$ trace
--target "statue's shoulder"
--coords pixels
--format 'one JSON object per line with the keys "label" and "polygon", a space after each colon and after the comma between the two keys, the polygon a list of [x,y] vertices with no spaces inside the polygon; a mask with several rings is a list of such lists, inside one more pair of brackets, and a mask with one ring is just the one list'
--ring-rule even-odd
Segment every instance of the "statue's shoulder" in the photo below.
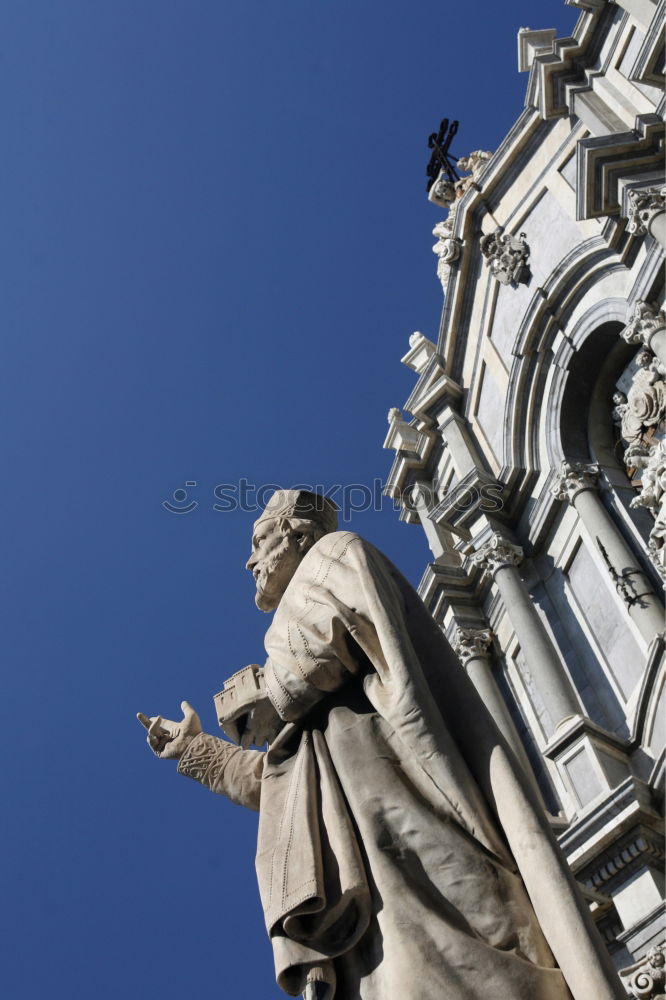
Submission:
{"label": "statue's shoulder", "polygon": [[320,538],[311,549],[311,552],[323,556],[334,559],[341,559],[351,547],[356,549],[365,547],[368,543],[354,532],[342,530],[328,533]]}

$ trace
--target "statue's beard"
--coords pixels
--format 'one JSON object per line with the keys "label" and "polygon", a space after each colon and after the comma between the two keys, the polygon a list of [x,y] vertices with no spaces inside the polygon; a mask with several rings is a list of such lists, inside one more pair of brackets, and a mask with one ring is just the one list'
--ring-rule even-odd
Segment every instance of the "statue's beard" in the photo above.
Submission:
{"label": "statue's beard", "polygon": [[280,568],[284,558],[284,553],[277,553],[261,569],[256,579],[256,589],[255,602],[257,607],[263,611],[271,611],[275,609],[285,590],[287,581],[282,586]]}

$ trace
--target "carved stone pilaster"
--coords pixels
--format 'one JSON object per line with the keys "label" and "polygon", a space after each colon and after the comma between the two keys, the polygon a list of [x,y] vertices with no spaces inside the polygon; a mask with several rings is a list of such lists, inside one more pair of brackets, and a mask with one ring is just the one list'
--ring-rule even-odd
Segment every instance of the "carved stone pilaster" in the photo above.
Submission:
{"label": "carved stone pilaster", "polygon": [[642,236],[652,232],[651,228],[655,218],[666,210],[666,188],[655,187],[641,190],[629,190],[628,195],[629,209],[627,230],[631,235]]}
{"label": "carved stone pilaster", "polygon": [[551,490],[552,494],[559,500],[566,501],[573,505],[576,496],[584,490],[593,490],[597,488],[599,475],[599,467],[597,463],[589,463],[571,462],[564,460],[561,464],[558,478]]}
{"label": "carved stone pilaster", "polygon": [[663,1000],[666,988],[666,949],[663,944],[649,950],[646,956],[641,960],[628,968],[620,970],[620,974],[631,1000]]}
{"label": "carved stone pilaster", "polygon": [[527,263],[530,256],[530,250],[524,232],[516,236],[504,233],[500,227],[493,232],[485,235],[480,240],[480,249],[494,277],[502,284],[511,285],[527,281],[529,277],[529,267]]}
{"label": "carved stone pilaster", "polygon": [[521,547],[512,543],[496,532],[484,545],[471,555],[471,561],[485,572],[493,576],[498,570],[508,566],[513,567],[519,565],[523,558],[523,551]]}
{"label": "carved stone pilaster", "polygon": [[492,632],[488,629],[467,628],[458,626],[452,645],[454,650],[464,666],[471,658],[489,658],[489,652],[492,641]]}
{"label": "carved stone pilaster", "polygon": [[458,262],[461,256],[463,243],[460,239],[452,235],[452,226],[449,219],[437,224],[432,231],[438,242],[432,248],[438,259],[437,274],[445,293],[447,289],[451,267]]}
{"label": "carved stone pilaster", "polygon": [[656,334],[666,329],[666,314],[655,305],[639,299],[636,304],[634,314],[631,320],[619,334],[627,343],[641,345],[651,349],[652,341]]}

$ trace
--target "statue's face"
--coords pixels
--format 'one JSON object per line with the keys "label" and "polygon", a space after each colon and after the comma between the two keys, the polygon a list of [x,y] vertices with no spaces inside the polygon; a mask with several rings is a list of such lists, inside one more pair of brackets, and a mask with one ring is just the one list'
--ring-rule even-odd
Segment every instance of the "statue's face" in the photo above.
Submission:
{"label": "statue's face", "polygon": [[277,606],[304,555],[304,551],[297,537],[291,532],[283,519],[263,521],[256,526],[252,541],[252,553],[245,567],[253,572],[256,583],[255,603],[261,611],[273,611]]}

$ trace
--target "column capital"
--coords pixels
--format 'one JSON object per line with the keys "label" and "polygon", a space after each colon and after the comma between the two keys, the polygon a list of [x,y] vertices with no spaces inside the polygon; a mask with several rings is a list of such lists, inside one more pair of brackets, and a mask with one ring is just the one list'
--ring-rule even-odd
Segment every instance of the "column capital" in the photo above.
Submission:
{"label": "column capital", "polygon": [[470,659],[477,658],[490,659],[489,651],[492,641],[492,633],[490,629],[458,626],[452,644],[454,650],[464,667]]}
{"label": "column capital", "polygon": [[511,542],[496,531],[487,542],[471,555],[471,561],[485,572],[494,576],[498,570],[507,567],[519,565],[523,558],[523,551],[521,547]]}
{"label": "column capital", "polygon": [[666,211],[666,188],[654,187],[646,189],[630,189],[627,194],[629,209],[627,231],[631,234],[637,236],[644,236],[652,232],[651,228],[655,218]]}
{"label": "column capital", "polygon": [[599,474],[599,467],[597,463],[570,462],[565,459],[561,464],[558,477],[551,489],[552,494],[559,500],[566,501],[573,505],[576,496],[585,490],[597,490]]}
{"label": "column capital", "polygon": [[620,333],[623,340],[630,344],[642,345],[649,349],[656,333],[666,328],[666,314],[657,305],[639,299],[636,303],[633,317]]}

